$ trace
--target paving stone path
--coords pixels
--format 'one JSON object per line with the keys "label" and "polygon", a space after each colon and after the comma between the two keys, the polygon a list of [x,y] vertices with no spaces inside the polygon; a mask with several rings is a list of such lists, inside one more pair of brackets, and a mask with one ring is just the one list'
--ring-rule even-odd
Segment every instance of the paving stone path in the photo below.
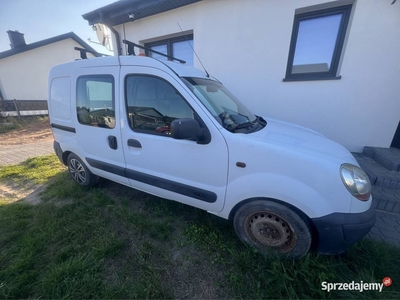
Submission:
{"label": "paving stone path", "polygon": [[20,163],[31,157],[39,156],[54,153],[53,146],[53,141],[48,142],[29,144],[22,145],[2,146],[0,144],[0,166],[11,165]]}
{"label": "paving stone path", "polygon": [[400,247],[400,215],[377,210],[377,217],[375,225],[368,234],[369,237],[376,240],[381,240],[392,244]]}
{"label": "paving stone path", "polygon": [[373,187],[372,191],[373,199],[373,205],[377,210],[377,219],[375,225],[367,235],[371,238],[388,242],[395,245],[400,246],[400,149],[392,148],[387,148],[365,147],[363,153],[359,154],[353,153],[354,156],[358,161],[361,166],[369,176]]}

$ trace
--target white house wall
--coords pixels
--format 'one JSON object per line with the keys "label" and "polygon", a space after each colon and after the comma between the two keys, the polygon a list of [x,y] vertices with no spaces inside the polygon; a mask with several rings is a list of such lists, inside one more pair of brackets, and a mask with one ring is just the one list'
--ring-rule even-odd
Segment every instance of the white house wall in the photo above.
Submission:
{"label": "white house wall", "polygon": [[6,58],[0,59],[0,77],[3,95],[4,99],[10,100],[14,99],[21,100],[47,100],[47,84],[49,69],[55,65],[72,61],[81,57],[79,52],[74,50],[74,47],[83,47],[71,39],[67,39],[61,41],[20,53]]}
{"label": "white house wall", "polygon": [[[193,29],[195,50],[210,74],[220,80],[256,113],[262,115],[287,121],[311,128],[342,144],[352,151],[361,151],[364,145],[389,147],[400,118],[400,2],[390,6],[392,0],[356,0],[354,14],[349,26],[349,33],[339,74],[343,77],[339,80],[287,82],[282,81],[285,75],[295,10],[301,8],[333,1],[309,0],[288,0],[284,1],[272,0],[206,0],[197,3],[129,23],[124,24],[125,33],[122,25],[116,27],[122,38],[141,43],[179,33],[178,21],[184,31]],[[200,68],[200,64],[195,60],[195,66]]]}

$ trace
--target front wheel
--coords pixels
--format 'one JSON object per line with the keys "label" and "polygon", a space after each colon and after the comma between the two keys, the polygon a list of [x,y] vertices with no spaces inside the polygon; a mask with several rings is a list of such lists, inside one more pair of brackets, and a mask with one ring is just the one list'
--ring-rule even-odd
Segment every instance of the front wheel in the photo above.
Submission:
{"label": "front wheel", "polygon": [[71,176],[75,182],[82,186],[92,186],[96,185],[99,181],[100,178],[92,173],[78,156],[72,153],[68,156],[67,162],[68,170]]}
{"label": "front wheel", "polygon": [[283,204],[268,200],[255,200],[255,201],[247,203],[240,207],[234,216],[234,226],[237,234],[241,240],[250,246],[255,248],[262,253],[266,253],[271,250],[283,255],[287,255],[292,258],[299,258],[305,255],[309,250],[311,246],[312,238],[311,228],[307,219],[299,213]]}

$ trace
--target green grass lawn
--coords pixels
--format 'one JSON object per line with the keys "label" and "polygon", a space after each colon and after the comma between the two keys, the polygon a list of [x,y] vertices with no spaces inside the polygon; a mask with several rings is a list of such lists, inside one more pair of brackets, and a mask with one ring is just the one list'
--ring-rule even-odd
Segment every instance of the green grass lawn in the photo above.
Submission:
{"label": "green grass lawn", "polygon": [[[29,160],[19,165],[0,168],[0,185],[11,185],[17,189],[26,185],[46,184],[46,189],[39,195],[42,200],[37,206],[0,195],[0,298],[152,298],[309,298],[339,298],[400,299],[400,249],[376,241],[364,240],[353,246],[346,255],[336,257],[319,255],[312,253],[297,261],[270,256],[263,256],[248,248],[237,239],[231,222],[218,218],[203,211],[152,196],[105,180],[97,188],[82,188],[75,184],[55,156],[46,156]],[[381,293],[374,291],[321,291],[322,282],[340,283],[363,282],[381,283],[385,276],[391,277],[394,283],[389,287],[384,287]]]}

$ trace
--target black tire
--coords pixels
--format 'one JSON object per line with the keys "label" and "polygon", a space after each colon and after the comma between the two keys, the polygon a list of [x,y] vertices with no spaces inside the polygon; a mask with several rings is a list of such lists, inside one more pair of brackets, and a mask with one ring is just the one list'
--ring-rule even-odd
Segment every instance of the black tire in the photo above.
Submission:
{"label": "black tire", "polygon": [[99,182],[100,178],[92,173],[78,156],[73,153],[72,153],[68,155],[67,163],[68,169],[71,176],[73,180],[77,183],[82,186],[86,186],[87,187],[96,185]]}
{"label": "black tire", "polygon": [[238,209],[234,216],[234,228],[239,238],[248,245],[255,248],[261,253],[266,254],[271,251],[282,255],[286,255],[291,258],[297,259],[307,254],[310,249],[312,241],[312,232],[310,224],[306,217],[285,205],[269,200],[256,200],[245,204]]}

